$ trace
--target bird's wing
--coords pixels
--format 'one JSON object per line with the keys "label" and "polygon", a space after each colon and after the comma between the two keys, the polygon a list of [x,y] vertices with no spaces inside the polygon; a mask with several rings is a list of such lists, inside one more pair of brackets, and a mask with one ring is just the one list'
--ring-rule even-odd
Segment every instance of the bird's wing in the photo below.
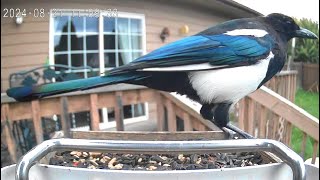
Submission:
{"label": "bird's wing", "polygon": [[232,67],[256,63],[256,62],[269,54],[272,46],[272,41],[267,36],[263,38],[259,38],[251,36],[235,36],[224,34],[220,34],[218,35],[198,35],[190,36],[164,46],[146,55],[141,57],[126,65],[114,69],[109,72],[111,74],[123,73],[123,72],[140,70],[147,71],[188,71]]}

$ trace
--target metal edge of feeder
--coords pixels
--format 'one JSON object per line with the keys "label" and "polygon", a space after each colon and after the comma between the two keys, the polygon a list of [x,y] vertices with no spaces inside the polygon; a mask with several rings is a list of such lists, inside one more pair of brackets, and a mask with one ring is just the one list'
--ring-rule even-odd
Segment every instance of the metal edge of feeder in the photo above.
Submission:
{"label": "metal edge of feeder", "polygon": [[15,180],[29,180],[29,171],[32,166],[43,157],[49,153],[58,150],[74,150],[97,151],[122,152],[134,152],[163,153],[188,152],[190,153],[195,152],[226,152],[249,151],[255,152],[262,151],[267,151],[273,153],[291,167],[293,174],[293,180],[306,180],[306,170],[302,158],[289,148],[278,141],[265,139],[250,139],[228,140],[197,141],[135,141],[113,140],[97,140],[75,139],[51,139],[43,142],[35,147],[22,157],[16,167]]}

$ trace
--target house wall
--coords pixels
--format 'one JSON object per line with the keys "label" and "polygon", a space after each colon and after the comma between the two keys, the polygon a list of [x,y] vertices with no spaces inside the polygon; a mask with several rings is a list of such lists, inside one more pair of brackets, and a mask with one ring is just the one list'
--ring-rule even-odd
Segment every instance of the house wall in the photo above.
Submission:
{"label": "house wall", "polygon": [[[36,8],[45,8],[47,13],[51,8],[70,9],[92,9],[97,8],[102,9],[117,8],[118,11],[145,14],[146,30],[146,39],[147,53],[163,45],[159,37],[160,33],[164,27],[168,27],[170,31],[170,36],[165,43],[174,41],[184,37],[179,34],[179,28],[184,25],[188,25],[190,30],[188,35],[191,35],[220,22],[230,19],[225,16],[203,8],[179,3],[172,4],[167,1],[164,3],[159,3],[165,1],[145,1],[136,0],[132,1],[126,0],[119,1],[115,0],[101,1],[103,0],[88,1],[78,0],[73,2],[59,1],[50,1],[46,2],[40,1],[27,2],[21,1],[17,1],[1,2],[1,8],[25,8],[31,11]],[[24,18],[24,22],[20,25],[16,25],[15,19],[1,17],[1,91],[4,92],[9,86],[8,78],[11,73],[23,70],[27,70],[44,64],[46,59],[49,55],[49,17],[46,13],[46,18],[36,18],[29,15]]]}

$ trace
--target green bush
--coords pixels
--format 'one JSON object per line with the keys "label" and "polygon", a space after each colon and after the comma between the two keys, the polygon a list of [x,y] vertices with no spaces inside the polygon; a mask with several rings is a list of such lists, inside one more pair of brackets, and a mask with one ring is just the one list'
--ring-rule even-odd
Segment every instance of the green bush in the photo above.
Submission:
{"label": "green bush", "polygon": [[[294,61],[297,62],[315,63],[319,64],[319,39],[315,40],[315,39],[296,38],[296,43],[294,51]],[[309,30],[313,32],[318,36],[319,36],[319,25],[318,23],[308,19],[304,19],[298,20],[296,19],[297,24],[301,27]],[[290,56],[291,54],[291,43],[292,42],[288,43],[289,47],[288,51]]]}

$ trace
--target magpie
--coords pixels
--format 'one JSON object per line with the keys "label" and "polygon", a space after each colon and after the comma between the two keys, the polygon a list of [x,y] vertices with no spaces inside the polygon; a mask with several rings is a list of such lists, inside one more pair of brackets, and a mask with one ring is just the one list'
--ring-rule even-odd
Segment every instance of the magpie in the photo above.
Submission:
{"label": "magpie", "polygon": [[269,15],[250,18],[234,19],[209,28],[199,33],[165,45],[143,56],[136,59],[130,63],[108,71],[105,76],[94,77],[85,79],[47,84],[30,87],[17,87],[6,90],[8,95],[19,101],[26,101],[47,96],[79,90],[84,90],[102,86],[120,83],[126,83],[146,86],[153,89],[171,92],[176,92],[202,104],[200,112],[203,118],[211,121],[223,130],[227,129],[238,133],[245,138],[253,138],[251,135],[239,129],[235,126],[229,123],[229,112],[231,108],[236,103],[242,98],[258,89],[283,68],[285,62],[287,51],[287,44],[289,40],[295,37],[317,39],[318,37],[310,31],[299,27],[292,18],[282,14],[274,13]]}

